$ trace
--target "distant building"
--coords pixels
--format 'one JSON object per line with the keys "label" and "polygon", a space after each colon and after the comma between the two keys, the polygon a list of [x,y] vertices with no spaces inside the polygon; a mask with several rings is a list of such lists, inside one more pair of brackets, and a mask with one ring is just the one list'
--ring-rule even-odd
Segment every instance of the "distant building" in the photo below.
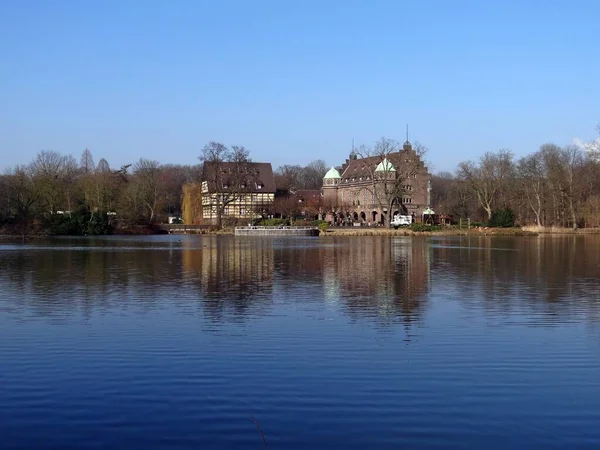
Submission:
{"label": "distant building", "polygon": [[[322,190],[324,207],[327,212],[327,220],[338,224],[359,223],[369,224],[386,223],[386,217],[393,218],[396,214],[411,215],[415,221],[422,221],[424,211],[430,211],[430,175],[427,168],[407,140],[403,146],[402,150],[384,155],[359,158],[353,151],[342,166],[331,168],[324,177]],[[390,212],[388,199],[393,200]]]}
{"label": "distant building", "polygon": [[204,162],[201,189],[201,222],[205,224],[218,224],[219,214],[222,220],[252,219],[260,216],[272,205],[276,189],[271,163],[262,163],[250,162],[238,163],[224,162],[218,163]]}

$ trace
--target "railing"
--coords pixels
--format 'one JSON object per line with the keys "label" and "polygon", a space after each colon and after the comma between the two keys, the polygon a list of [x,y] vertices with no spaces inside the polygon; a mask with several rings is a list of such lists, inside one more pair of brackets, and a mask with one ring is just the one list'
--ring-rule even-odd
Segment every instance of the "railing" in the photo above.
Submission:
{"label": "railing", "polygon": [[305,226],[297,226],[299,227],[291,226],[254,226],[250,225],[245,227],[235,227],[235,236],[315,236],[319,235],[319,230],[317,227]]}
{"label": "railing", "polygon": [[311,226],[242,226],[240,227],[236,227],[236,230],[274,230],[281,229],[302,230],[315,230],[319,227]]}
{"label": "railing", "polygon": [[198,225],[176,224],[160,224],[156,227],[169,232],[174,231],[194,231],[208,229],[210,228],[210,225]]}

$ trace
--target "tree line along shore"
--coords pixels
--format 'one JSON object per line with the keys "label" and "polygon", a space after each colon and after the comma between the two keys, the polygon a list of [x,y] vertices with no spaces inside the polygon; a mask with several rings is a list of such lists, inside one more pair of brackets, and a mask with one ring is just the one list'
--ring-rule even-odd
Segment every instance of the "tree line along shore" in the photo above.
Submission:
{"label": "tree line along shore", "polygon": [[[157,232],[156,224],[168,222],[168,217],[181,217],[182,186],[201,181],[202,163],[186,165],[164,164],[143,158],[131,164],[113,167],[102,157],[96,164],[91,150],[85,149],[78,160],[73,156],[46,150],[40,151],[30,163],[12,167],[0,176],[0,235],[98,235],[116,233],[144,234]],[[505,218],[499,227],[516,228],[528,233],[563,233],[573,230],[595,229],[600,227],[600,148],[591,143],[588,148],[545,144],[530,154],[517,159],[508,149],[484,153],[478,160],[461,162],[455,171],[431,174],[431,207],[452,218],[455,223],[470,221],[477,233],[490,233],[499,217]],[[325,161],[318,160],[305,165],[282,165],[273,172],[278,190],[284,192],[298,189],[319,190],[328,167]],[[465,233],[464,229],[381,230],[377,229],[338,230],[334,228],[327,233],[341,234],[436,233]],[[270,214],[288,222],[309,223],[318,217],[296,217],[297,212],[280,201],[282,211],[277,211],[277,202]],[[236,223],[222,223],[225,228]]]}

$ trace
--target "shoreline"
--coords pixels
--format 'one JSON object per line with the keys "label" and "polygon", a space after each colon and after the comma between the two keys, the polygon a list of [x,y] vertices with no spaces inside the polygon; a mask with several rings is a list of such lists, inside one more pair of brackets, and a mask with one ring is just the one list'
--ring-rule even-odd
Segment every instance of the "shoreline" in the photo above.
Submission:
{"label": "shoreline", "polygon": [[523,227],[521,228],[484,228],[458,229],[455,228],[432,231],[413,231],[409,229],[387,229],[383,228],[351,229],[346,228],[342,229],[329,229],[324,232],[321,232],[321,236],[446,236],[450,237],[457,236],[504,236],[508,237],[515,236],[575,236],[600,235],[600,228],[580,228],[575,230],[568,228],[551,228]]}
{"label": "shoreline", "polygon": [[[407,228],[401,229],[373,228],[360,228],[331,228],[320,231],[319,237],[352,236],[356,237],[369,236],[412,236],[416,237],[445,236],[449,237],[464,236],[476,236],[480,237],[495,236],[513,237],[532,236],[575,236],[600,235],[600,228],[567,229],[527,227],[519,228],[473,228],[469,230],[463,229],[445,229],[433,231],[413,231]],[[35,233],[24,236],[17,234],[0,233],[0,241],[19,240],[33,240],[58,237],[42,233]],[[225,228],[220,230],[212,229],[203,229],[193,233],[168,233],[175,235],[190,235],[231,236],[235,234],[233,228]],[[123,233],[115,232],[112,236],[142,236],[161,235],[166,233]]]}
{"label": "shoreline", "polygon": [[416,237],[443,236],[451,237],[458,236],[478,236],[482,237],[489,236],[538,236],[539,233],[531,231],[526,231],[514,228],[508,229],[489,229],[481,230],[477,229],[465,230],[456,229],[429,231],[413,231],[409,229],[384,229],[373,228],[371,229],[328,229],[319,236],[412,236]]}

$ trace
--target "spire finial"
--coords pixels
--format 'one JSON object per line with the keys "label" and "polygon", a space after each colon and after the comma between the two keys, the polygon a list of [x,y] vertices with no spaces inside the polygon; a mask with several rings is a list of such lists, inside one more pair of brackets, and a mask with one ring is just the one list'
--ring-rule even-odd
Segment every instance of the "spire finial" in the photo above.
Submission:
{"label": "spire finial", "polygon": [[409,142],[409,127],[407,123],[406,126],[406,141]]}

